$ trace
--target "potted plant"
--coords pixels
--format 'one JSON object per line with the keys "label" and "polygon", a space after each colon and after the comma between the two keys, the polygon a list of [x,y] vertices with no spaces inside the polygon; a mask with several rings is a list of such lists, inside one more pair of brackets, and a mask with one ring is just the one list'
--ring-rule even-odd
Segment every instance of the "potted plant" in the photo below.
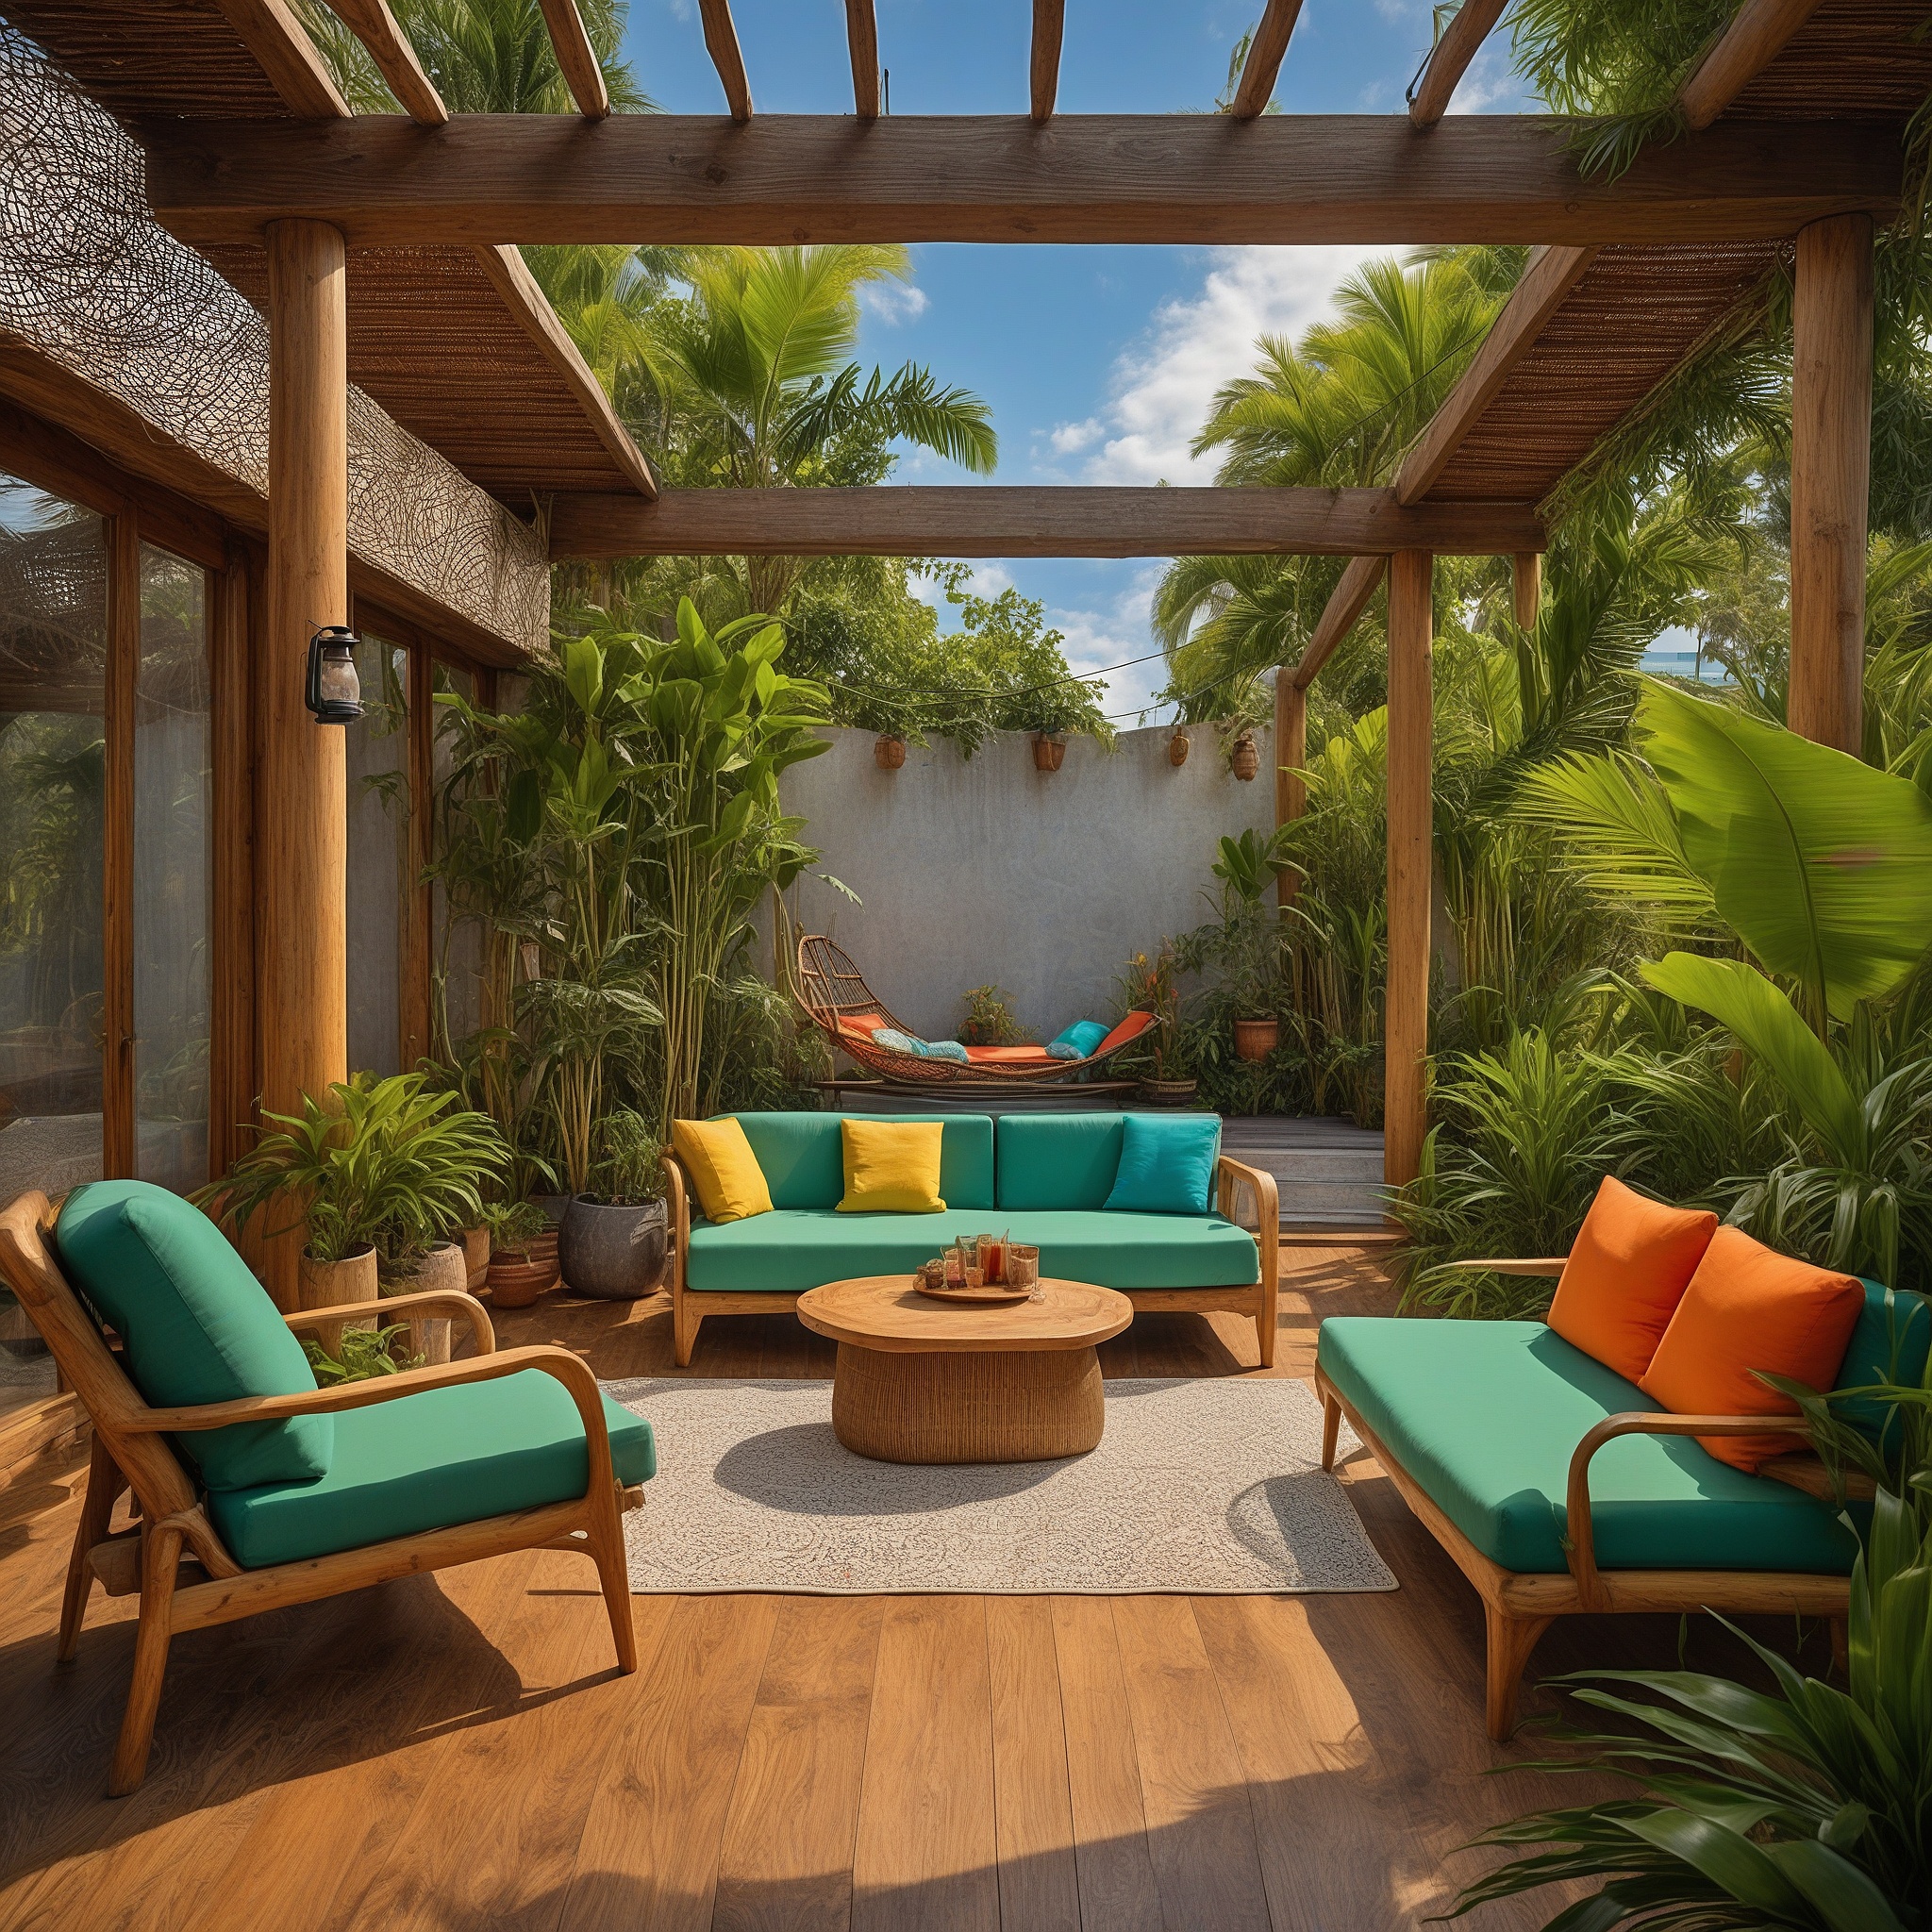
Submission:
{"label": "potted plant", "polygon": [[1155,957],[1140,952],[1131,958],[1120,980],[1126,1010],[1150,1010],[1155,1022],[1145,1034],[1153,1066],[1153,1074],[1141,1082],[1142,1097],[1160,1106],[1184,1106],[1195,1099],[1199,1081],[1187,1071],[1181,1027],[1176,961],[1171,945],[1164,941]]}
{"label": "potted plant", "polygon": [[974,988],[963,996],[968,1014],[958,1031],[958,1040],[964,1045],[1005,1046],[1022,1043],[1024,1035],[1011,1008],[1011,995],[999,986],[988,984]]}
{"label": "potted plant", "polygon": [[494,1306],[507,1308],[529,1307],[558,1281],[558,1229],[544,1210],[528,1200],[493,1204],[484,1209],[484,1223],[490,1237],[491,1252],[486,1279]]}
{"label": "potted plant", "polygon": [[1265,839],[1249,827],[1237,838],[1224,837],[1212,871],[1221,881],[1221,928],[1213,942],[1235,1009],[1234,1033],[1237,1058],[1253,1063],[1268,1059],[1279,1045],[1280,1023],[1276,1009],[1281,995],[1283,938],[1280,925],[1265,902],[1284,848],[1281,830]]}
{"label": "potted plant", "polygon": [[635,1299],[654,1291],[661,1284],[666,1259],[666,1211],[660,1176],[663,1144],[641,1114],[625,1108],[612,1112],[599,1124],[602,1157],[595,1171],[599,1191],[573,1197],[561,1225],[558,1252],[563,1280],[572,1292],[605,1299]]}

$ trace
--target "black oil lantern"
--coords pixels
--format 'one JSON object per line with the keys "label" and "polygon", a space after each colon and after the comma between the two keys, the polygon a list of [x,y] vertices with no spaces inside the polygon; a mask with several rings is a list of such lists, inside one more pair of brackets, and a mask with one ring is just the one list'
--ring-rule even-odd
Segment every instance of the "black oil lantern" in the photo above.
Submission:
{"label": "black oil lantern", "polygon": [[361,718],[363,709],[354,653],[360,641],[355,632],[344,625],[317,626],[311,637],[308,662],[307,703],[318,724],[343,725]]}

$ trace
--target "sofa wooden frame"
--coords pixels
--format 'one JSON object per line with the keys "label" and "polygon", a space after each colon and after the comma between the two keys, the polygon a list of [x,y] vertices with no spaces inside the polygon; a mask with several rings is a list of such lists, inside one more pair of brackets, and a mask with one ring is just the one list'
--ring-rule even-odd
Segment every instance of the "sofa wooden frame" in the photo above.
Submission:
{"label": "sofa wooden frame", "polygon": [[[1588,1429],[1573,1453],[1567,1476],[1567,1572],[1528,1574],[1507,1570],[1475,1547],[1338,1391],[1317,1362],[1314,1381],[1324,1408],[1322,1469],[1332,1472],[1343,1416],[1419,1520],[1454,1560],[1483,1599],[1486,1623],[1486,1726],[1491,1740],[1504,1742],[1516,1729],[1520,1679],[1535,1644],[1556,1617],[1568,1614],[1685,1612],[1791,1613],[1830,1619],[1835,1651],[1842,1654],[1849,1600],[1849,1577],[1800,1573],[1682,1570],[1600,1570],[1596,1564],[1589,1481],[1590,1462],[1606,1442],[1624,1435],[1790,1435],[1802,1441],[1806,1426],[1802,1417],[1692,1415],[1629,1412],[1610,1416]],[[1800,1454],[1777,1458],[1761,1473],[1816,1494],[1828,1494],[1824,1470],[1814,1456]],[[1520,1275],[1558,1276],[1565,1263],[1558,1259],[1457,1262],[1462,1269]],[[1482,1417],[1472,1407],[1472,1426],[1482,1426]]]}
{"label": "sofa wooden frame", "polygon": [[[641,1488],[623,1489],[615,1479],[600,1390],[587,1363],[558,1345],[497,1350],[488,1312],[467,1293],[433,1291],[382,1301],[381,1318],[408,1323],[417,1351],[428,1320],[466,1321],[475,1338],[475,1357],[298,1394],[254,1397],[192,1407],[156,1408],[145,1403],[60,1271],[51,1250],[54,1208],[43,1193],[30,1191],[0,1213],[0,1272],[24,1306],[92,1422],[91,1466],[62,1599],[57,1663],[73,1661],[92,1588],[141,1598],[131,1687],[108,1776],[108,1795],[131,1793],[144,1778],[170,1641],[175,1635],[425,1572],[539,1546],[581,1551],[597,1564],[621,1672],[635,1672],[639,1660],[620,1516],[643,1501]],[[304,1560],[245,1570],[226,1550],[203,1505],[196,1481],[166,1439],[239,1423],[347,1411],[435,1389],[486,1381],[530,1369],[550,1374],[569,1391],[585,1424],[591,1474],[584,1496]],[[375,1312],[365,1302],[287,1315],[291,1331],[330,1336]],[[132,1527],[111,1528],[117,1498],[131,1488],[139,1510]]]}
{"label": "sofa wooden frame", "polygon": [[[1137,1311],[1233,1312],[1254,1320],[1261,1368],[1274,1366],[1279,1275],[1278,1191],[1274,1176],[1221,1155],[1216,1168],[1216,1211],[1238,1224],[1242,1191],[1253,1199],[1258,1263],[1257,1281],[1244,1287],[1123,1289]],[[702,1321],[713,1315],[793,1312],[798,1291],[690,1291],[686,1280],[693,1188],[679,1157],[668,1151],[663,1157],[673,1249],[670,1265],[675,1361],[679,1368],[690,1366]]]}

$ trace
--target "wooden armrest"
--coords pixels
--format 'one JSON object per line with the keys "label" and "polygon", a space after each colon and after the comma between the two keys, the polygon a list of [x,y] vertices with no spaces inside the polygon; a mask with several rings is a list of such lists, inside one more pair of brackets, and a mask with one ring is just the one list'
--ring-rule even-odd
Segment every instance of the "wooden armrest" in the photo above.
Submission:
{"label": "wooden armrest", "polygon": [[286,1314],[286,1324],[294,1334],[326,1325],[374,1319],[384,1327],[394,1320],[440,1316],[467,1321],[480,1355],[491,1354],[495,1347],[493,1327],[487,1308],[466,1291],[436,1290]]}
{"label": "wooden armrest", "polygon": [[[140,1433],[194,1433],[243,1423],[277,1421],[349,1410],[401,1398],[423,1391],[495,1379],[528,1369],[539,1369],[563,1383],[601,1432],[604,1423],[597,1384],[587,1363],[572,1352],[553,1343],[494,1351],[491,1354],[290,1394],[246,1397],[223,1403],[174,1408],[145,1408],[119,1426]],[[354,1305],[365,1312],[372,1305],[365,1303]]]}
{"label": "wooden armrest", "polygon": [[1236,1221],[1234,1195],[1236,1188],[1246,1186],[1254,1194],[1258,1232],[1276,1234],[1279,1222],[1278,1187],[1275,1177],[1266,1171],[1245,1164],[1225,1154],[1217,1157],[1217,1208],[1227,1220]]}
{"label": "wooden armrest", "polygon": [[1565,1257],[1543,1257],[1540,1258],[1482,1258],[1446,1261],[1438,1265],[1443,1270],[1484,1272],[1513,1276],[1535,1276],[1555,1278],[1560,1276],[1567,1263]]}
{"label": "wooden armrest", "polygon": [[1593,1530],[1588,1477],[1590,1462],[1600,1448],[1618,1437],[1634,1434],[1686,1436],[1743,1436],[1772,1434],[1805,1436],[1807,1426],[1803,1416],[1768,1415],[1758,1416],[1692,1415],[1628,1412],[1608,1417],[1591,1427],[1579,1441],[1570,1462],[1566,1498],[1569,1566],[1587,1608],[1603,1607],[1593,1547]]}

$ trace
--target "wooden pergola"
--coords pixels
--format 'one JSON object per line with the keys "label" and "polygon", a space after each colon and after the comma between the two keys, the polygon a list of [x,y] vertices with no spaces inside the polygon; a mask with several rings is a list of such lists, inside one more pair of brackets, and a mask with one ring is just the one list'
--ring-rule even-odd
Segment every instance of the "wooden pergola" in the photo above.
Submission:
{"label": "wooden pergola", "polygon": [[[1905,123],[1932,90],[1932,58],[1915,0],[1746,0],[1682,89],[1682,136],[1652,146],[1615,181],[1578,174],[1570,125],[1548,116],[1442,116],[1504,0],[1463,0],[1399,117],[1262,115],[1291,45],[1300,0],[1269,0],[1227,116],[1058,115],[1063,0],[1035,0],[1026,114],[882,118],[873,0],[846,0],[855,104],[850,116],[758,116],[726,0],[699,0],[728,114],[612,116],[575,0],[541,0],[575,116],[450,116],[383,0],[340,0],[335,9],[370,50],[406,115],[352,116],[282,0],[8,0],[1,9],[109,100],[122,74],[158,220],[258,296],[273,329],[269,708],[274,893],[263,910],[264,1104],[280,1108],[343,1074],[341,739],[309,724],[297,669],[312,623],[344,621],[345,385],[385,379],[399,421],[433,408],[453,310],[537,347],[581,463],[544,504],[554,558],[704,553],[1129,556],[1246,552],[1341,554],[1352,559],[1301,660],[1277,679],[1277,759],[1303,762],[1306,690],[1387,575],[1390,665],[1387,1178],[1413,1176],[1424,1133],[1431,889],[1431,563],[1436,553],[1513,556],[1519,616],[1534,615],[1547,508],[1558,487],[1694,353],[1749,320],[1770,277],[1794,261],[1791,725],[1849,751],[1858,743],[1873,340],[1873,233],[1900,208]],[[1536,255],[1465,375],[1386,489],[661,491],[574,354],[510,242],[772,243],[858,242],[1534,243]],[[487,479],[492,445],[532,431],[512,392],[479,409],[468,385],[465,421],[442,425]],[[178,75],[166,114],[144,108],[165,72]],[[1280,811],[1300,810],[1301,786],[1283,774]]]}

